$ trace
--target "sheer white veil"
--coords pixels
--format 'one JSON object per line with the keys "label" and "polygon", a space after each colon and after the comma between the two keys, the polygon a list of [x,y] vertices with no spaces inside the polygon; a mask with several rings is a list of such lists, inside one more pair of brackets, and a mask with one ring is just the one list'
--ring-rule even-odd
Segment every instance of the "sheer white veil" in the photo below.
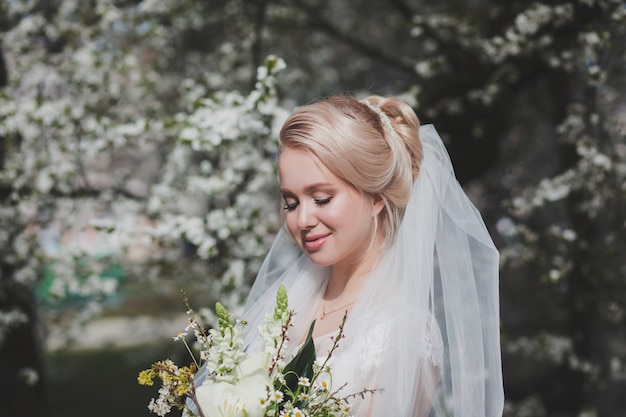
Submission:
{"label": "sheer white veil", "polygon": [[[468,199],[455,177],[448,154],[433,125],[424,125],[419,131],[424,153],[419,175],[414,184],[411,197],[395,241],[379,260],[349,316],[345,328],[346,336],[334,358],[336,367],[348,383],[345,394],[370,387],[379,390],[363,407],[355,406],[355,416],[416,416],[493,417],[502,415],[503,397],[499,334],[498,253],[477,210]],[[257,328],[273,307],[276,290],[281,283],[287,287],[290,307],[297,312],[290,336],[292,350],[303,340],[327,285],[328,270],[311,263],[281,231],[277,236],[251,290],[243,316],[249,323],[245,341],[247,350],[260,349]]]}

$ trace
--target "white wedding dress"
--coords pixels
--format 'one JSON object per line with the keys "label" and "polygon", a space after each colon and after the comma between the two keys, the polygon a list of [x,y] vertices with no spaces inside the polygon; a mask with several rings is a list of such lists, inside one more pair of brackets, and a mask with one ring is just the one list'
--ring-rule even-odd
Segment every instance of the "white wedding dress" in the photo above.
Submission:
{"label": "white wedding dress", "polygon": [[[356,416],[371,416],[372,404],[378,394],[383,396],[386,388],[374,385],[380,371],[385,365],[384,355],[389,348],[388,344],[394,343],[393,321],[381,319],[379,323],[373,323],[365,337],[352,341],[347,337],[341,341],[329,360],[333,375],[333,387],[338,388],[344,386],[339,396],[351,395],[362,389],[372,389],[381,390],[381,393],[370,394],[363,396],[356,396],[350,399],[352,413]],[[443,351],[441,336],[435,321],[433,320],[425,333],[415,346],[415,351],[427,366],[431,367],[434,373],[438,373],[441,368]],[[314,341],[317,359],[322,361],[326,359],[333,345],[333,334],[316,337]],[[415,417],[427,417],[431,407],[424,407],[421,414],[415,414]],[[423,382],[423,384],[436,384],[439,378]],[[435,392],[436,386],[426,387],[427,392]]]}

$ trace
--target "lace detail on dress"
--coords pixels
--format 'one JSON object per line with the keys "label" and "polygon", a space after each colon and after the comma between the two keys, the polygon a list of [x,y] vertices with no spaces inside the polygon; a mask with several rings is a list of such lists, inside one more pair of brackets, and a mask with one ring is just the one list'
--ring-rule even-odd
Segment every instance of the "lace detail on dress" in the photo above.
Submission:
{"label": "lace detail on dress", "polygon": [[[365,388],[370,389],[377,389],[382,387],[382,390],[373,396],[357,397],[350,399],[353,415],[361,417],[366,416],[371,417],[373,404],[385,391],[385,383],[394,388],[394,381],[380,381],[380,372],[387,367],[396,367],[396,356],[389,356],[390,345],[394,343],[394,338],[401,336],[396,333],[397,327],[390,315],[381,314],[368,321],[369,325],[366,333],[350,333],[349,328],[345,338],[340,341],[338,349],[334,352],[328,363],[331,367],[333,372],[333,387],[337,388],[346,385],[346,394],[356,392]],[[412,340],[411,344],[414,348],[411,353],[417,355],[418,361],[425,365],[421,370],[421,382],[414,386],[419,395],[432,395],[431,390],[436,390],[436,382],[431,387],[432,370],[436,374],[441,374],[443,366],[443,342],[439,328],[435,319],[432,315],[421,327],[422,331],[404,335]],[[314,338],[318,360],[323,361],[328,355],[333,343],[331,338],[337,334],[332,333]],[[428,414],[414,414],[422,417]]]}
{"label": "lace detail on dress", "polygon": [[443,342],[439,327],[434,317],[432,317],[427,327],[424,337],[419,339],[421,340],[420,347],[423,357],[427,359],[430,363],[432,365],[440,368],[443,361]]}

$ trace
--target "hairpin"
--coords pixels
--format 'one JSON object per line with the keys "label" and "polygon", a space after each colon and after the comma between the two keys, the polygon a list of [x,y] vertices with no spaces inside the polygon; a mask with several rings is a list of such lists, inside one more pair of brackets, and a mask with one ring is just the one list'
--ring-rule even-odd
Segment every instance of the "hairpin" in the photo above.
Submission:
{"label": "hairpin", "polygon": [[388,130],[390,131],[394,131],[393,125],[392,124],[388,116],[376,105],[371,104],[368,100],[362,100],[361,102],[371,109],[373,111],[378,114],[384,127]]}

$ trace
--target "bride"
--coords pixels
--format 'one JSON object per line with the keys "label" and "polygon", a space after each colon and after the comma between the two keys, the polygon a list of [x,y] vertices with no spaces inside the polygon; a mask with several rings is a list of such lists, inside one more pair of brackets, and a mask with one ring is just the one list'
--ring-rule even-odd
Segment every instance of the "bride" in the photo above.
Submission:
{"label": "bride", "polygon": [[344,338],[332,356],[333,387],[346,385],[345,394],[368,388],[376,393],[351,400],[353,416],[397,417],[416,416],[494,417],[502,415],[503,397],[499,341],[498,254],[479,214],[457,183],[447,152],[433,126],[421,126],[412,108],[398,99],[373,96],[361,101],[348,96],[334,96],[296,110],[286,121],[280,133],[279,177],[284,209],[284,228],[278,235],[254,283],[243,316],[251,320],[246,337],[247,350],[261,349],[256,330],[266,313],[272,310],[277,287],[284,283],[289,293],[290,307],[297,312],[290,335],[292,354],[304,340],[311,323],[315,320],[314,337],[318,357],[326,356],[345,313]]}

